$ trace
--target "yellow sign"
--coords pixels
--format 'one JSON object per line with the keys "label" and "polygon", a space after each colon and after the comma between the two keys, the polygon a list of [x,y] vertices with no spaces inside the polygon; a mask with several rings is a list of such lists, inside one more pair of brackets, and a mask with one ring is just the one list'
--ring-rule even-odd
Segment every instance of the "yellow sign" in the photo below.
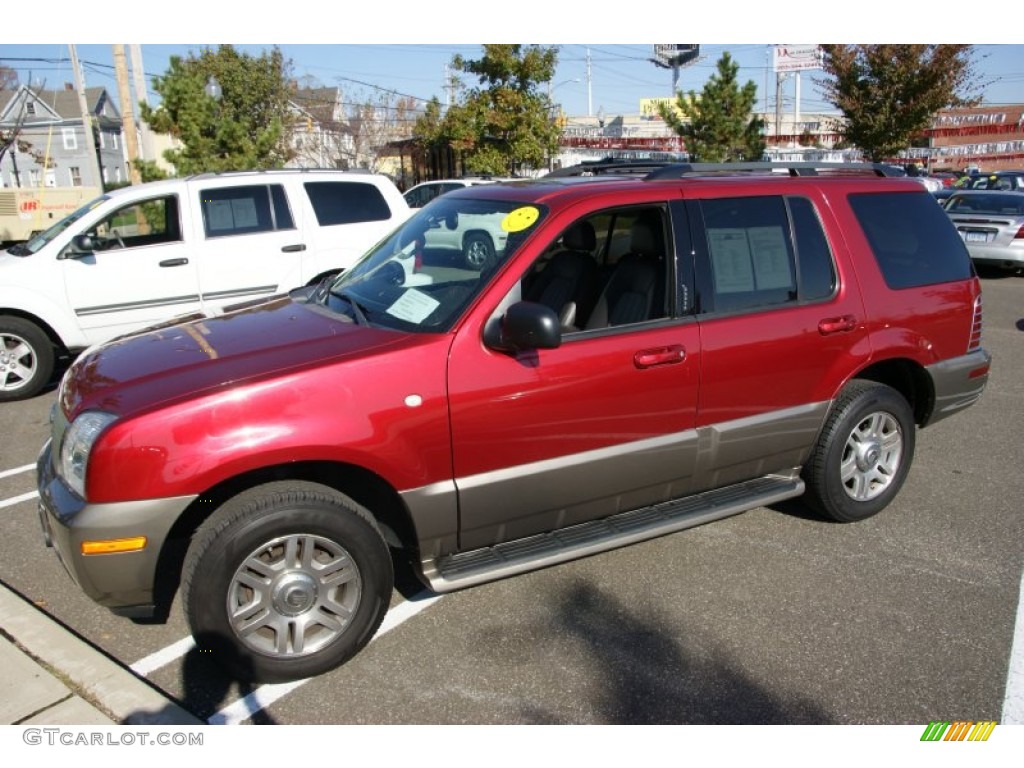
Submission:
{"label": "yellow sign", "polygon": [[523,231],[533,225],[537,220],[539,216],[539,210],[531,206],[525,206],[512,211],[502,220],[501,225],[502,229],[507,232],[512,233]]}

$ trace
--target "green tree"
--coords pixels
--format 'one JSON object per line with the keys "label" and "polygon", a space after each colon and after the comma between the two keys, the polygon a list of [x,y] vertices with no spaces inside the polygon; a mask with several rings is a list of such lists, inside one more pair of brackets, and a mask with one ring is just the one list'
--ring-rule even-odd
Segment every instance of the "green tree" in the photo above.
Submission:
{"label": "green tree", "polygon": [[825,77],[817,81],[826,99],[843,113],[846,122],[838,127],[845,140],[863,151],[868,158],[877,162],[895,156],[897,152],[910,146],[913,137],[927,128],[936,114],[944,108],[976,104],[981,84],[973,69],[971,45],[880,44],[876,45],[822,45]]}
{"label": "green tree", "polygon": [[[277,47],[257,58],[237,51],[230,45],[222,45],[215,51],[208,49],[184,58],[172,56],[169,69],[164,76],[154,78],[153,88],[161,97],[161,104],[154,109],[142,104],[142,116],[155,131],[169,133],[182,141],[183,149],[165,151],[165,158],[182,174],[217,171],[275,168],[283,166],[294,154],[289,144],[291,129],[289,65]],[[206,94],[205,88],[210,77],[214,77],[221,87],[222,97],[217,100]]]}
{"label": "green tree", "polygon": [[465,166],[474,172],[494,174],[513,174],[523,167],[543,167],[558,146],[559,130],[554,121],[549,100],[540,85],[551,81],[557,62],[557,49],[509,44],[483,45],[483,57],[472,60],[456,55],[452,62],[453,69],[477,76],[479,86],[470,88],[461,103],[450,108],[444,117],[441,135],[457,150],[461,151]]}
{"label": "green tree", "polygon": [[765,147],[763,136],[764,121],[753,114],[757,90],[754,81],[749,81],[741,87],[737,79],[739,66],[726,51],[717,64],[717,72],[710,77],[699,96],[693,89],[686,94],[679,92],[672,106],[660,104],[659,111],[669,127],[685,140],[687,150],[693,159],[705,162],[757,161],[762,158]]}

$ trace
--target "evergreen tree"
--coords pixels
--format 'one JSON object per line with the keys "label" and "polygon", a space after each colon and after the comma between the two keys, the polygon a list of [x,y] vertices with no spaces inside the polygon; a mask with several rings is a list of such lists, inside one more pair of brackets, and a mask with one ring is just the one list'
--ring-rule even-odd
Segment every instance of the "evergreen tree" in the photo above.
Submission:
{"label": "evergreen tree", "polygon": [[726,51],[717,64],[717,73],[711,76],[699,95],[691,89],[688,94],[678,93],[673,106],[659,105],[659,111],[669,127],[685,140],[687,150],[693,160],[705,162],[757,161],[762,159],[765,147],[763,136],[764,121],[752,114],[756,100],[756,86],[752,80],[741,87],[737,79],[739,66]]}
{"label": "evergreen tree", "polygon": [[846,122],[838,127],[846,142],[860,148],[870,160],[879,161],[894,157],[898,151],[909,147],[914,136],[927,128],[936,114],[943,108],[976,104],[975,94],[980,87],[971,60],[971,45],[886,44],[882,45],[823,45],[823,69],[827,77],[818,82],[826,99],[843,113]]}
{"label": "evergreen tree", "polygon": [[466,167],[474,172],[492,174],[513,174],[523,167],[543,167],[558,147],[559,130],[553,119],[550,103],[540,84],[550,82],[557,62],[557,49],[507,44],[484,46],[483,58],[471,60],[456,56],[452,63],[453,69],[477,76],[479,85],[470,89],[461,103],[450,108],[444,117],[443,134],[453,148],[461,152]]}
{"label": "evergreen tree", "polygon": [[[156,109],[142,104],[141,115],[155,131],[170,133],[182,142],[183,149],[166,151],[165,158],[174,165],[178,173],[186,175],[201,172],[274,168],[282,166],[294,155],[289,143],[291,116],[289,105],[291,90],[288,78],[288,65],[277,47],[257,58],[236,51],[232,45],[222,45],[215,51],[208,49],[184,58],[172,56],[167,74],[154,78],[153,87],[163,100]],[[211,75],[221,86],[221,98],[217,100],[206,94],[205,88]]]}

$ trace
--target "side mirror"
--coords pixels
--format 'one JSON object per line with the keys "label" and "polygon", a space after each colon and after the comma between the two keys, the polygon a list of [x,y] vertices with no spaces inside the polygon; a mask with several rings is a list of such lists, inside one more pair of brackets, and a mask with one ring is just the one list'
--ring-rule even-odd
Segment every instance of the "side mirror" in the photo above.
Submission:
{"label": "side mirror", "polygon": [[72,252],[68,255],[80,255],[93,253],[96,249],[96,243],[94,239],[91,235],[86,234],[75,236],[72,240]]}
{"label": "side mirror", "polygon": [[539,349],[555,349],[561,345],[561,328],[559,320],[553,310],[546,306],[531,302],[522,301],[511,305],[503,316],[487,326],[484,336],[484,343],[490,348],[505,352],[518,352]]}

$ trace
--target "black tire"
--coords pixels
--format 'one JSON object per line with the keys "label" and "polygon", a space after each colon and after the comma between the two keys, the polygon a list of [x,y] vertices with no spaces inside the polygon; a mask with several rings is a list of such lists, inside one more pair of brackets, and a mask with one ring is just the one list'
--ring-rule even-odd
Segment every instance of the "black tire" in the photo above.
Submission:
{"label": "black tire", "polygon": [[41,329],[30,321],[18,317],[0,316],[0,401],[10,401],[24,399],[34,396],[44,388],[50,380],[54,368],[55,352],[53,343]]}
{"label": "black tire", "polygon": [[803,474],[806,485],[805,501],[824,516],[840,522],[859,521],[877,514],[895,498],[907,477],[913,458],[915,443],[915,424],[912,411],[906,399],[891,387],[873,382],[855,380],[846,386],[833,406]]}
{"label": "black tire", "polygon": [[479,232],[475,232],[467,235],[464,241],[463,251],[466,267],[476,271],[480,271],[488,267],[493,263],[495,256],[495,248],[489,235]]}
{"label": "black tire", "polygon": [[389,550],[371,515],[346,497],[326,487],[310,483],[277,482],[245,492],[220,508],[197,531],[184,562],[182,588],[184,609],[198,647],[240,679],[257,682],[282,682],[315,676],[339,666],[368,644],[389,607],[394,577]]}

